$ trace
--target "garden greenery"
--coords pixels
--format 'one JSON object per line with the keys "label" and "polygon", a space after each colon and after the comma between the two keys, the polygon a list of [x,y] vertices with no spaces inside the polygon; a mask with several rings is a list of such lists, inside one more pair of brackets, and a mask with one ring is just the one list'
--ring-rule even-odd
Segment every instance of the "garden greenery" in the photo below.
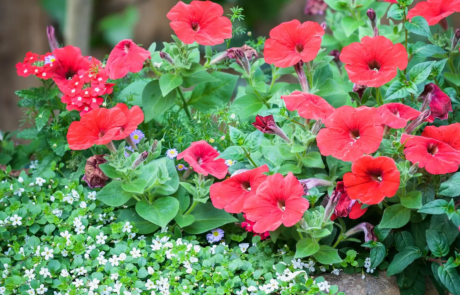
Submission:
{"label": "garden greenery", "polygon": [[[459,198],[460,176],[459,110],[460,76],[458,71],[460,30],[450,29],[446,17],[460,10],[459,1],[423,1],[415,5],[412,0],[308,0],[306,13],[326,13],[326,23],[286,21],[273,28],[268,37],[251,38],[244,44],[234,44],[234,36],[246,33],[237,23],[244,20],[243,9],[236,7],[227,14],[218,3],[193,0],[189,5],[180,1],[166,14],[175,33],[170,43],[154,44],[146,49],[130,40],[121,40],[104,60],[83,56],[76,46],[59,47],[51,29],[47,30],[52,52],[42,55],[29,52],[16,69],[20,76],[35,75],[44,86],[17,91],[19,106],[27,108],[25,120],[34,127],[2,135],[0,163],[4,164],[1,221],[3,276],[1,293],[122,294],[336,294],[339,290],[317,276],[324,272],[375,275],[396,276],[402,294],[425,294],[425,278],[431,279],[438,291],[460,294],[458,239],[460,224]],[[13,147],[12,136],[32,140],[30,144]]]}

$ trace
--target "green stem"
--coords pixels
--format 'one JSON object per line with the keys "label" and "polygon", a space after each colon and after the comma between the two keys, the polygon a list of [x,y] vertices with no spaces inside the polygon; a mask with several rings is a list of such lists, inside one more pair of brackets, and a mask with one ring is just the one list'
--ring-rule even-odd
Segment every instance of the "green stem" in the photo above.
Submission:
{"label": "green stem", "polygon": [[[405,47],[407,53],[408,51],[408,31],[405,26],[405,22],[407,21],[405,12],[403,17],[404,19],[404,24],[403,24],[405,32]],[[406,74],[407,70],[407,66],[405,70],[404,68],[404,74]]]}
{"label": "green stem", "polygon": [[[304,237],[302,233],[303,232],[298,231],[300,239],[302,240]],[[299,221],[296,225],[297,229],[301,229]]]}
{"label": "green stem", "polygon": [[185,216],[191,213],[195,208],[197,206],[198,202],[194,200],[194,201],[192,205],[184,214],[184,216]]}
{"label": "green stem", "polygon": [[182,99],[183,103],[183,108],[185,111],[187,115],[190,120],[192,119],[191,116],[190,112],[188,108],[188,106],[182,91],[180,88],[180,87],[177,88],[180,98]]}
{"label": "green stem", "polygon": [[376,88],[376,99],[377,103],[379,106],[383,105],[383,100],[381,95],[380,88]]}
{"label": "green stem", "polygon": [[254,167],[258,167],[257,166],[255,163],[252,159],[249,152],[244,148],[243,147],[243,151],[244,151],[246,156],[250,162]]}

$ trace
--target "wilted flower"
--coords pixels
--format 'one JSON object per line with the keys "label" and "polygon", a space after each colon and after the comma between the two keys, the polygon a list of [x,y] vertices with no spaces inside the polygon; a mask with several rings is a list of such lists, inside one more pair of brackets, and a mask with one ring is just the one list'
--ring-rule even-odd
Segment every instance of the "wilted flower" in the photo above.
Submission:
{"label": "wilted flower", "polygon": [[85,167],[85,174],[82,179],[87,183],[90,188],[103,187],[105,186],[108,179],[109,179],[107,176],[98,166],[107,162],[108,161],[104,159],[105,155],[96,155],[87,159]]}
{"label": "wilted flower", "polygon": [[49,43],[51,50],[52,51],[53,51],[58,48],[59,48],[59,46],[55,35],[55,31],[53,26],[48,26],[47,29],[47,34]]}
{"label": "wilted flower", "polygon": [[425,86],[424,92],[420,95],[424,100],[423,105],[425,106],[429,104],[431,110],[431,114],[434,118],[438,118],[445,121],[448,117],[448,113],[452,111],[452,106],[450,97],[440,89],[435,83],[430,83]]}
{"label": "wilted flower", "polygon": [[304,11],[305,14],[310,15],[323,15],[328,6],[324,1],[325,0],[307,0],[306,5]]}
{"label": "wilted flower", "polygon": [[359,224],[345,233],[345,236],[348,237],[357,233],[362,232],[364,233],[365,241],[365,242],[372,241],[376,241],[377,239],[376,235],[374,233],[374,227],[372,224],[365,222]]}
{"label": "wilted flower", "polygon": [[345,190],[344,183],[341,181],[337,183],[337,186],[332,195],[330,199],[337,199],[337,204],[335,208],[331,217],[331,220],[335,220],[338,217],[348,217],[351,219],[356,219],[362,216],[367,210],[367,208],[363,209],[361,207],[362,205],[356,200],[352,200],[348,195],[347,191]]}

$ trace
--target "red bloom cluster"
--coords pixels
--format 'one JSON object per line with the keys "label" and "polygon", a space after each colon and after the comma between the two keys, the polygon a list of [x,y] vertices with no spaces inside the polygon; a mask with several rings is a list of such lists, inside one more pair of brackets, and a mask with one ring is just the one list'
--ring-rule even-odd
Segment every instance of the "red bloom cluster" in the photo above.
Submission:
{"label": "red bloom cluster", "polygon": [[267,230],[267,232],[260,233],[254,232],[253,228],[255,223],[256,222],[250,221],[247,217],[245,213],[243,216],[245,220],[245,221],[241,223],[241,227],[247,231],[248,232],[252,233],[256,236],[260,236],[262,241],[266,239],[270,236],[270,234]]}
{"label": "red bloom cluster", "polygon": [[228,172],[228,167],[225,163],[225,159],[216,159],[220,154],[210,145],[206,141],[202,140],[201,141],[193,142],[189,148],[180,153],[177,157],[178,160],[183,159],[198,173],[206,176],[210,174],[215,177],[219,179],[224,179]]}
{"label": "red bloom cluster", "polygon": [[113,140],[117,140],[125,138],[136,129],[139,124],[145,119],[142,110],[137,106],[135,106],[130,109],[125,105],[121,103],[111,109],[102,108],[93,110],[82,116],[81,120],[72,122],[67,133],[67,138],[70,149],[75,150],[82,150],[87,149],[95,145],[104,145],[109,143]]}
{"label": "red bloom cluster", "polygon": [[219,5],[210,1],[192,1],[191,4],[186,4],[180,1],[167,13],[167,18],[171,21],[170,25],[180,40],[187,44],[191,44],[196,41],[198,44],[211,46],[220,44],[224,42],[224,39],[232,38],[232,22],[226,17],[222,16],[224,12],[222,6]]}
{"label": "red bloom cluster", "polygon": [[375,108],[361,107],[356,109],[349,106],[344,106],[335,110],[324,123],[327,128],[321,129],[317,136],[317,143],[320,150],[321,154],[327,156],[331,155],[334,157],[344,161],[354,161],[363,155],[375,152],[378,148],[383,138],[383,131],[382,122]]}
{"label": "red bloom cluster", "polygon": [[346,173],[344,176],[344,184],[347,192],[351,199],[361,201],[362,203],[372,205],[380,203],[385,197],[393,197],[398,190],[400,183],[400,174],[393,159],[386,157],[380,157],[374,158],[371,156],[362,156],[352,164],[352,172]]}
{"label": "red bloom cluster", "polygon": [[61,101],[67,105],[67,110],[78,110],[82,116],[90,111],[99,107],[104,101],[103,95],[112,93],[114,84],[107,83],[108,77],[100,61],[94,58],[83,57],[79,48],[72,46],[65,47],[54,50],[53,53],[56,58],[50,71],[53,75],[53,79],[56,83],[63,94]]}
{"label": "red bloom cluster", "polygon": [[53,77],[49,72],[49,68],[53,66],[53,62],[55,59],[51,52],[44,55],[40,55],[32,52],[28,52],[25,57],[23,62],[16,63],[17,74],[23,77],[27,77],[30,75],[34,75],[38,78],[43,79],[48,79]]}
{"label": "red bloom cluster", "polygon": [[319,96],[298,91],[295,91],[289,95],[280,97],[285,101],[286,107],[289,111],[297,110],[300,116],[306,119],[312,119],[316,120],[321,119],[324,121],[333,113],[335,109],[325,100]]}

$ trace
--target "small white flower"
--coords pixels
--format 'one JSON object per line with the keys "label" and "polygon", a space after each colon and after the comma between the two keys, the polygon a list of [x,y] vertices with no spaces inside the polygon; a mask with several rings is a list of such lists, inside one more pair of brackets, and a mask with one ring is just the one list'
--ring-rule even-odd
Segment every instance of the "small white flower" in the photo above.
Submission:
{"label": "small white flower", "polygon": [[60,274],[62,277],[69,277],[69,271],[68,273],[67,269],[63,269]]}
{"label": "small white flower", "polygon": [[130,250],[130,254],[131,254],[133,258],[137,258],[142,257],[141,251],[139,249],[133,248],[131,252]]}
{"label": "small white flower", "polygon": [[42,283],[39,288],[36,290],[37,294],[43,294],[49,290],[45,287],[44,286]]}
{"label": "small white flower", "polygon": [[93,280],[87,283],[91,291],[92,291],[98,288],[98,286],[100,282],[98,279],[94,278]]}
{"label": "small white flower", "polygon": [[13,226],[17,226],[18,224],[18,226],[22,225],[22,221],[21,223],[22,218],[23,217],[21,217],[16,214],[12,217],[10,217],[10,221],[11,221]]}
{"label": "small white flower", "polygon": [[232,160],[228,159],[230,160],[225,160],[225,164],[229,167],[230,167],[236,163],[236,161]]}
{"label": "small white flower", "polygon": [[331,273],[338,276],[340,273],[340,269],[333,269],[335,270],[331,271]]}
{"label": "small white flower", "polygon": [[118,258],[121,262],[122,261],[126,260],[127,256],[125,253],[121,253]]}
{"label": "small white flower", "polygon": [[250,243],[241,243],[243,244],[239,244],[240,251],[241,250],[244,254],[248,249],[250,245],[248,244]]}
{"label": "small white flower", "polygon": [[236,117],[236,116],[233,112],[230,116],[231,119],[235,119]]}
{"label": "small white flower", "polygon": [[145,287],[147,288],[147,290],[155,289],[157,288],[153,282],[149,279],[148,279],[146,285],[145,283]]}
{"label": "small white flower", "polygon": [[110,278],[111,276],[111,280],[117,280],[119,275],[118,273],[114,273],[112,274],[111,274]]}
{"label": "small white flower", "polygon": [[325,281],[323,282],[317,283],[317,285],[320,289],[321,291],[325,291],[327,294],[329,291],[330,286],[327,281]]}
{"label": "small white flower", "polygon": [[80,204],[80,208],[81,208],[85,209],[87,207],[87,203],[84,201],[83,200]]}
{"label": "small white flower", "polygon": [[[26,292],[30,295],[35,295],[35,290],[31,288],[32,289],[27,290]],[[0,292],[0,294],[3,294],[4,290],[3,292]],[[0,289],[3,288],[5,287],[0,287]]]}
{"label": "small white flower", "polygon": [[45,247],[43,252],[40,254],[46,259],[44,260],[49,260],[49,259],[54,257],[53,253],[53,249],[49,249],[48,247]]}
{"label": "small white flower", "polygon": [[148,270],[148,274],[151,275],[155,274],[154,273],[154,270],[150,265],[147,270]]}
{"label": "small white flower", "polygon": [[132,232],[128,234],[128,239],[134,239],[136,235],[137,234]]}
{"label": "small white flower", "polygon": [[132,224],[131,226],[129,222],[126,222],[124,226],[123,227],[122,231],[125,232],[126,232],[130,233],[132,228],[133,228]]}
{"label": "small white flower", "polygon": [[24,181],[25,180],[21,177],[19,177],[18,180],[19,183],[23,183]]}
{"label": "small white flower", "polygon": [[41,187],[45,182],[46,184],[46,180],[40,177],[37,177],[36,180],[35,184],[36,184]]}
{"label": "small white flower", "polygon": [[119,264],[119,260],[117,256],[115,255],[113,255],[112,258],[109,258],[109,262],[111,263],[112,267],[114,266],[118,266]]}
{"label": "small white flower", "polygon": [[96,192],[94,191],[90,192],[89,191],[87,198],[91,200],[96,200]]}
{"label": "small white flower", "polygon": [[101,232],[100,234],[96,236],[96,243],[99,244],[105,244],[105,242],[108,237],[103,234],[105,233]]}
{"label": "small white flower", "polygon": [[153,66],[156,68],[160,68],[163,63],[161,62],[153,62]]}
{"label": "small white flower", "polygon": [[178,152],[177,149],[173,148],[174,149],[168,149],[166,153],[166,156],[171,159],[173,159],[177,157],[178,156]]}
{"label": "small white flower", "polygon": [[84,285],[84,284],[82,279],[77,279],[71,284],[74,284],[76,288],[78,288]]}
{"label": "small white flower", "polygon": [[14,195],[22,196],[22,193],[26,190],[23,188],[18,188],[15,192],[14,190]]}
{"label": "small white flower", "polygon": [[41,275],[45,278],[48,276],[51,277],[51,274],[47,268],[44,268],[42,267],[39,273]]}

